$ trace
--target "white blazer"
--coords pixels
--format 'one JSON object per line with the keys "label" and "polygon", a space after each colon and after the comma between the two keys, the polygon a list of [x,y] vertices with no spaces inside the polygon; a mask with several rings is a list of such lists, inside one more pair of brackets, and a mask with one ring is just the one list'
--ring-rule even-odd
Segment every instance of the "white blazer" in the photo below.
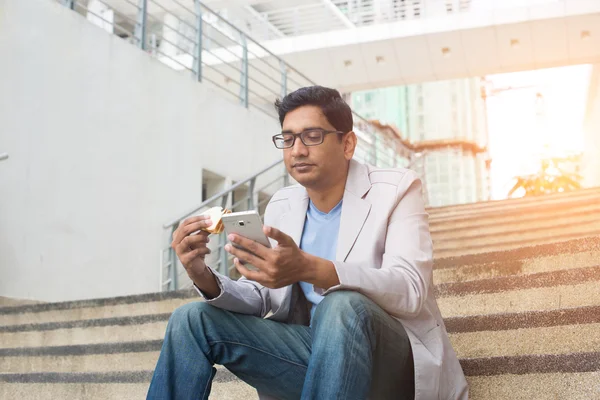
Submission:
{"label": "white blazer", "polygon": [[[325,295],[336,290],[355,290],[365,295],[402,323],[406,330],[412,346],[415,372],[415,400],[454,399],[467,400],[468,388],[461,366],[451,345],[434,294],[432,278],[433,252],[428,222],[421,191],[421,182],[416,173],[407,169],[379,169],[351,160],[343,199],[335,267],[341,284],[324,291],[315,289]],[[308,307],[298,305],[299,292],[297,284],[277,289],[270,289],[244,278],[235,281],[215,273],[222,289],[221,295],[207,302],[215,306],[232,311],[264,317],[271,311],[270,319],[291,323],[306,323]],[[268,204],[265,215],[265,225],[276,227],[293,238],[299,246],[309,200],[305,187],[297,185],[279,190]]]}

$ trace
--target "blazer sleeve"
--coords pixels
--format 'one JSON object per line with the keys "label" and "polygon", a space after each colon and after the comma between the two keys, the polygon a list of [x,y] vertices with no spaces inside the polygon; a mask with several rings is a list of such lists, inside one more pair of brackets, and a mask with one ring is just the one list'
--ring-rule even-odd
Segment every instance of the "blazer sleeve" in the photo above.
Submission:
{"label": "blazer sleeve", "polygon": [[337,290],[355,290],[367,296],[391,315],[401,318],[414,318],[419,314],[426,300],[432,279],[433,247],[428,224],[428,215],[425,210],[422,195],[422,184],[415,171],[408,171],[401,180],[396,191],[395,205],[389,217],[381,266],[367,266],[362,262],[333,262],[341,283],[321,293],[325,295]]}
{"label": "blazer sleeve", "polygon": [[249,280],[243,277],[238,280],[233,280],[228,277],[217,272],[213,269],[209,267],[210,272],[214,275],[221,290],[220,294],[216,298],[208,299],[198,287],[194,286],[198,293],[204,298],[206,302],[212,305],[229,311],[263,317],[267,314],[270,309],[270,305],[269,292],[267,288],[254,281]]}

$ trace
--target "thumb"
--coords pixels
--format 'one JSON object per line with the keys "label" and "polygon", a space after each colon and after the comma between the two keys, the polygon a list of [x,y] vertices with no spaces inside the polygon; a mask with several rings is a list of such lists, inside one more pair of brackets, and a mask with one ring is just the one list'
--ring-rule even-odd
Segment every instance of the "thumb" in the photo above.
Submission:
{"label": "thumb", "polygon": [[293,243],[294,243],[292,238],[279,230],[273,227],[268,226],[264,226],[263,229],[264,233],[270,238],[276,240],[279,245],[289,245]]}

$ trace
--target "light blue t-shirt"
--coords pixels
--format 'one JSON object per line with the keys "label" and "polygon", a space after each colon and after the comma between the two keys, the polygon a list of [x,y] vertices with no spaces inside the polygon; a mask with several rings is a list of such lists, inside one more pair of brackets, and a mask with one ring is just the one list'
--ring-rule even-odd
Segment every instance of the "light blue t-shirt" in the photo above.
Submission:
{"label": "light blue t-shirt", "polygon": [[[315,256],[335,262],[342,204],[342,200],[328,213],[324,213],[318,210],[309,199],[309,205],[306,216],[303,233],[301,239],[300,248],[304,251]],[[299,282],[307,300],[313,304],[311,311],[311,320],[317,305],[323,300],[323,296],[319,295],[315,292],[312,284],[305,282]]]}

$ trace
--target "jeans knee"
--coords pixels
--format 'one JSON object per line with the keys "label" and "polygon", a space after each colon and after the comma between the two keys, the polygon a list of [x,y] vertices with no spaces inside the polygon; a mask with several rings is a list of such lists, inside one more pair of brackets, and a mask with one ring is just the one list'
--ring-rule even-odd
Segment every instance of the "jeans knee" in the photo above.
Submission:
{"label": "jeans knee", "polygon": [[367,308],[366,304],[371,301],[365,296],[355,291],[337,291],[327,295],[319,304],[315,312],[315,319],[322,318],[329,320],[341,318],[353,318],[358,315],[369,314],[365,312]]}
{"label": "jeans knee", "polygon": [[213,312],[214,307],[204,302],[190,302],[179,307],[174,310],[169,319],[168,330],[179,329],[186,326],[202,327],[201,321],[205,316],[210,316]]}

